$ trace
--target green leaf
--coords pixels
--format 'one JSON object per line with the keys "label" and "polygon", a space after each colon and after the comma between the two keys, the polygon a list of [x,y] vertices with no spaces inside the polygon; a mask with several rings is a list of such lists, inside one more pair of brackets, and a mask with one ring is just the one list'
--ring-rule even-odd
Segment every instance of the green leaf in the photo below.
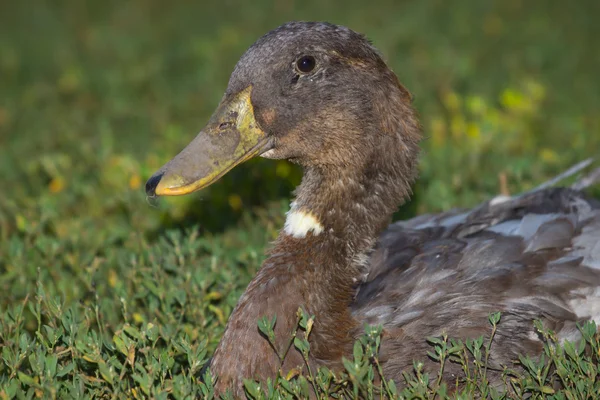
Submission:
{"label": "green leaf", "polygon": [[572,358],[575,361],[579,359],[578,354],[578,353],[575,349],[572,343],[568,341],[565,341],[563,345],[564,349],[568,356]]}
{"label": "green leaf", "polygon": [[58,377],[63,377],[73,371],[75,367],[75,363],[71,362],[63,366],[59,366],[56,375]]}
{"label": "green leaf", "polygon": [[440,356],[437,354],[432,353],[432,352],[429,351],[428,350],[427,355],[435,361],[439,361],[440,360]]}
{"label": "green leaf", "polygon": [[255,381],[250,379],[244,379],[243,383],[247,394],[250,398],[254,399],[258,399],[262,398],[262,394],[260,389],[260,385]]}
{"label": "green leaf", "polygon": [[501,316],[501,312],[497,312],[490,314],[488,319],[491,325],[495,326],[499,323]]}
{"label": "green leaf", "polygon": [[304,338],[295,337],[294,340],[294,345],[304,356],[308,353],[310,346],[307,340],[303,339]]}
{"label": "green leaf", "polygon": [[271,319],[265,316],[264,316],[259,319],[258,323],[258,327],[261,333],[262,333],[268,338],[272,337],[273,336],[273,332],[276,321],[276,316],[275,316]]}
{"label": "green leaf", "polygon": [[362,360],[363,356],[364,355],[362,346],[359,340],[354,343],[353,352],[355,362],[359,362]]}
{"label": "green leaf", "polygon": [[122,353],[123,355],[128,356],[129,351],[128,349],[128,345],[127,345],[122,337],[118,335],[114,335],[113,338],[113,342],[115,345],[118,351]]}
{"label": "green leaf", "polygon": [[127,324],[125,324],[122,329],[132,337],[139,340],[143,340],[143,337],[139,330],[134,326]]}
{"label": "green leaf", "polygon": [[56,375],[58,358],[56,355],[52,354],[45,356],[45,367],[47,375],[51,378],[52,378]]}
{"label": "green leaf", "polygon": [[40,386],[33,377],[31,377],[27,375],[20,371],[17,374],[18,378],[23,384],[34,387],[39,388]]}
{"label": "green leaf", "polygon": [[104,380],[106,381],[112,386],[114,382],[114,375],[115,375],[114,371],[112,367],[103,362],[102,362],[98,364],[98,368],[101,375]]}
{"label": "green leaf", "polygon": [[433,345],[440,345],[444,344],[444,341],[442,339],[435,337],[427,337],[426,341]]}

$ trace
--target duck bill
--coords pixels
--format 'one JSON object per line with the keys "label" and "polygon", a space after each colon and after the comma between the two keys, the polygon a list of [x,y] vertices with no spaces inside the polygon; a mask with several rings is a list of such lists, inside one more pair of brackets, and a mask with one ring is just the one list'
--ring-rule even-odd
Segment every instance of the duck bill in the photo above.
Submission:
{"label": "duck bill", "polygon": [[269,149],[269,141],[266,134],[261,130],[255,119],[251,98],[252,87],[251,86],[233,96],[229,96],[223,100],[209,121],[206,127],[176,156],[166,164],[149,179],[146,185],[146,191],[149,196],[163,196],[184,195],[206,187],[219,179],[235,166]]}

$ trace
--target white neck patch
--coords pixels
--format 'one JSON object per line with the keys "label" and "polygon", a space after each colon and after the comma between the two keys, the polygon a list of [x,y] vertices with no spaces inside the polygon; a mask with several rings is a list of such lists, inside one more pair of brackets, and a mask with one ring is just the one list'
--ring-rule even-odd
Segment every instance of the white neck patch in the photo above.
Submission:
{"label": "white neck patch", "polygon": [[284,232],[295,238],[302,238],[306,237],[307,233],[312,231],[313,235],[316,236],[322,232],[324,228],[316,217],[309,212],[298,210],[292,205],[292,209],[288,212],[284,227]]}

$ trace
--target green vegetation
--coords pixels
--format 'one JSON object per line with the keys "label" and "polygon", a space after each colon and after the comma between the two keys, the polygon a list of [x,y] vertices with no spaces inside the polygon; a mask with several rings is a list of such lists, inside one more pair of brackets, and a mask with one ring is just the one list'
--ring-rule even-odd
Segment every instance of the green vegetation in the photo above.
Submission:
{"label": "green vegetation", "polygon": [[[368,34],[415,97],[428,140],[423,142],[422,172],[413,201],[401,209],[398,217],[475,204],[499,192],[517,192],[533,187],[580,160],[597,154],[600,143],[600,53],[598,49],[600,2],[584,0],[571,4],[515,0],[493,2],[397,1],[278,1],[231,2],[135,0],[131,1],[38,0],[0,3],[0,238],[0,398],[189,398],[208,394],[211,387],[200,385],[200,370],[217,343],[233,306],[262,261],[264,247],[275,237],[300,171],[284,161],[256,160],[238,168],[208,190],[187,197],[148,203],[142,189],[145,179],[193,137],[218,103],[236,60],[257,37],[290,19],[317,19],[341,23]],[[570,390],[553,398],[591,398],[584,393],[597,393],[598,337],[585,337],[592,354],[575,348],[547,348],[544,362],[522,360],[527,374],[509,381],[516,393],[527,391],[534,396],[553,395],[552,383],[560,380]],[[339,393],[369,395],[369,377],[376,373],[364,361],[377,349],[377,334],[370,331],[355,349],[354,359],[347,363],[349,378],[324,376],[318,381]],[[385,392],[425,398],[444,395],[443,389],[417,368],[407,375],[408,389],[385,387]],[[444,354],[444,363],[457,361],[461,354],[485,354],[486,343],[471,342],[464,348],[446,339],[432,342],[432,354]],[[472,393],[492,394],[480,375],[483,364],[474,363],[470,375]],[[289,390],[305,390],[299,378]],[[250,393],[258,390],[249,382]]]}
{"label": "green vegetation", "polygon": [[[487,338],[481,337],[464,341],[452,339],[445,336],[438,338],[431,337],[426,340],[433,346],[428,356],[439,364],[439,369],[432,374],[424,370],[422,362],[414,361],[413,370],[404,372],[404,389],[399,389],[393,380],[386,380],[379,363],[378,354],[381,337],[381,328],[367,327],[363,336],[355,342],[352,359],[344,360],[345,372],[337,376],[326,368],[321,368],[315,373],[308,368],[306,375],[300,375],[294,380],[278,376],[275,382],[268,382],[262,386],[251,380],[244,381],[248,397],[252,399],[297,398],[309,398],[311,391],[317,393],[319,398],[374,398],[378,395],[392,399],[436,399],[447,399],[452,391],[455,398],[465,399],[482,398],[498,399],[515,398],[594,399],[600,389],[600,384],[597,380],[598,366],[600,359],[600,339],[595,322],[587,322],[579,328],[584,339],[577,345],[567,342],[561,347],[553,333],[544,329],[541,322],[535,321],[535,328],[544,341],[544,352],[538,360],[522,356],[515,364],[523,368],[525,372],[519,373],[507,367],[503,372],[504,386],[501,390],[490,383],[487,377],[489,355],[494,344],[494,337],[502,316],[499,312],[489,315],[490,332]],[[307,364],[310,345],[308,339],[314,319],[299,309],[298,314],[298,328],[289,344],[302,353]],[[456,387],[448,387],[441,379],[441,374],[448,363],[456,363],[461,366],[464,374],[460,383],[457,378]],[[264,320],[258,325],[266,337],[274,336],[271,324]]]}

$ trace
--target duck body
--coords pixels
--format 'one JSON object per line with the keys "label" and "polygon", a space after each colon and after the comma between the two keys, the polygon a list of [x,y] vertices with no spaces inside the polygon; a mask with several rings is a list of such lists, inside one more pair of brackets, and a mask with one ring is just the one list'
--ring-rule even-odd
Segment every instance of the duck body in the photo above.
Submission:
{"label": "duck body", "polygon": [[[540,355],[544,346],[532,323],[536,320],[542,321],[545,327],[555,332],[559,341],[581,339],[577,325],[589,320],[600,321],[600,203],[570,188],[551,188],[499,201],[489,201],[472,210],[425,216],[393,224],[380,236],[379,245],[370,260],[370,270],[350,307],[354,318],[364,324],[383,325],[385,331],[381,351],[381,359],[386,375],[399,380],[402,372],[412,367],[412,361],[432,348],[423,340],[423,334],[436,337],[446,334],[454,338],[475,338],[489,335],[491,330],[486,316],[499,310],[502,314],[491,350],[488,375],[492,383],[501,384],[503,366],[513,368],[520,355]],[[445,371],[447,380],[453,383],[460,374],[459,366],[449,363]]]}
{"label": "duck body", "polygon": [[[207,186],[238,164],[254,156],[289,160],[302,166],[305,172],[281,233],[268,252],[267,259],[238,302],[210,364],[219,394],[230,389],[236,398],[244,396],[243,379],[265,380],[305,364],[300,353],[293,349],[280,361],[296,325],[296,312],[300,306],[316,318],[310,338],[310,366],[342,370],[342,357],[351,355],[353,342],[361,335],[365,324],[384,326],[380,358],[386,378],[402,381],[402,371],[412,367],[413,359],[423,359],[429,347],[424,338],[444,333],[457,338],[472,338],[489,333],[488,315],[499,310],[503,313],[490,360],[492,366],[510,365],[518,354],[538,354],[543,345],[533,330],[533,320],[540,319],[563,339],[577,339],[577,322],[600,317],[600,206],[573,188],[543,189],[517,197],[487,202],[474,209],[420,217],[390,225],[392,213],[410,196],[412,182],[416,179],[421,129],[409,94],[365,37],[346,28],[325,23],[294,22],[281,26],[257,41],[237,63],[222,101],[207,125],[185,149],[150,178],[145,189],[150,196],[186,194]],[[275,348],[262,336],[256,324],[261,317],[275,318]],[[449,367],[446,377],[452,381],[455,372]]]}

